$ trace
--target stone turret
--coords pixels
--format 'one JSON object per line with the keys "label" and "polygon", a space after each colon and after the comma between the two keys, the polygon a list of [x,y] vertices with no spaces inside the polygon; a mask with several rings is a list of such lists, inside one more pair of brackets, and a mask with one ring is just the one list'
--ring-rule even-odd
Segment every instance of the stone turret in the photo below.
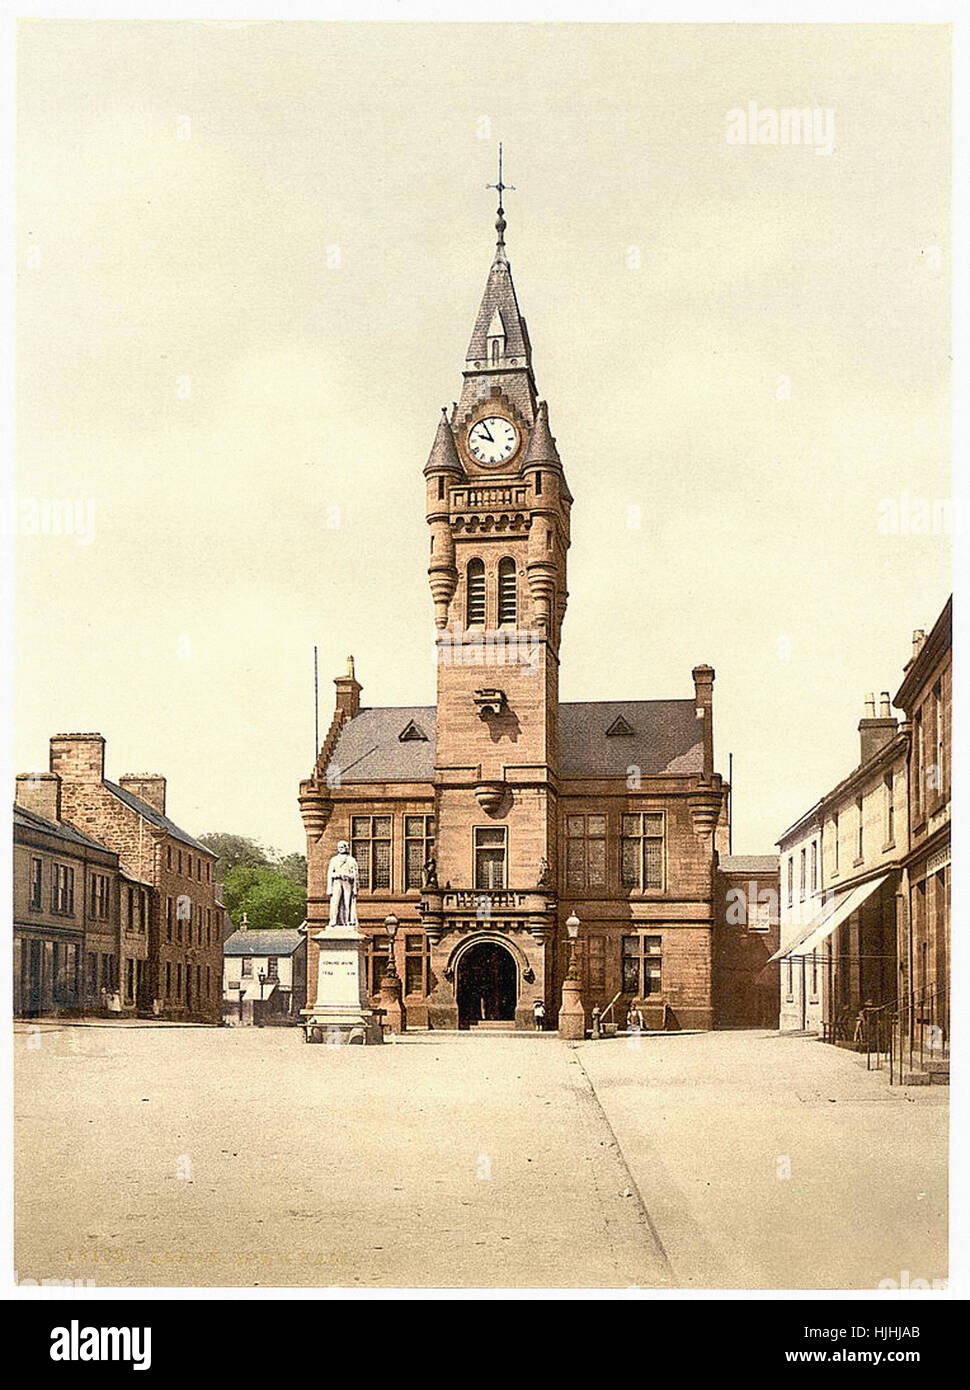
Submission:
{"label": "stone turret", "polygon": [[442,417],[439,422],[431,452],[424,471],[427,482],[426,519],[431,530],[429,578],[435,610],[435,622],[438,629],[446,627],[449,606],[458,583],[453,536],[449,520],[451,488],[454,482],[465,477],[446,412],[442,407]]}

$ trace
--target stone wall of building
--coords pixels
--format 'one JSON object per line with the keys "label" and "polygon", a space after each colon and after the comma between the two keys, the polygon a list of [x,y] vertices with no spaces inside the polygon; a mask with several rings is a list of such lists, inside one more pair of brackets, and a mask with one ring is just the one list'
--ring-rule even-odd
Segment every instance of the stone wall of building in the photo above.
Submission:
{"label": "stone wall of building", "polygon": [[[141,1005],[173,1017],[216,1023],[221,1021],[222,979],[221,909],[217,904],[213,854],[184,841],[118,797],[104,782],[104,739],[98,734],[57,735],[51,739],[51,770],[61,777],[61,803],[65,819],[118,854],[123,871],[154,890],[150,900],[146,951],[133,957],[144,960]],[[151,784],[156,812],[164,805],[164,778],[143,775],[133,781]],[[131,941],[132,951],[141,946],[143,939],[139,931]]]}

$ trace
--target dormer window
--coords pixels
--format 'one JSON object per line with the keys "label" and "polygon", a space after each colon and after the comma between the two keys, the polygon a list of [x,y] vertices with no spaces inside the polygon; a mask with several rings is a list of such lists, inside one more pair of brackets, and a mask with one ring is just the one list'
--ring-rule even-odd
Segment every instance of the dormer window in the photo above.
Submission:
{"label": "dormer window", "polygon": [[398,737],[400,742],[411,741],[428,741],[428,736],[419,724],[415,721],[411,720],[400,733]]}
{"label": "dormer window", "polygon": [[506,332],[500,311],[496,308],[493,313],[487,333],[487,348],[489,362],[495,367],[504,356],[506,348]]}

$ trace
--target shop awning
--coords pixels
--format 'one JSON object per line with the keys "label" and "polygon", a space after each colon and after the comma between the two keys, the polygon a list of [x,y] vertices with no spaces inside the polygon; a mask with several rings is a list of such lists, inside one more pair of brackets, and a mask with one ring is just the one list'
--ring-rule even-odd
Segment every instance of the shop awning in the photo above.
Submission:
{"label": "shop awning", "polygon": [[811,956],[825,940],[889,878],[887,874],[857,885],[828,899],[795,940],[784,946],[771,957],[771,962],[791,957]]}

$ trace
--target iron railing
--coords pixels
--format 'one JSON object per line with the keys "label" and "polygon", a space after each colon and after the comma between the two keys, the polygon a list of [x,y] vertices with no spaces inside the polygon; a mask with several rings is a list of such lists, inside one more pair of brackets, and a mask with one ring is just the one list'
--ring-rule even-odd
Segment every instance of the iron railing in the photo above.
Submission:
{"label": "iron railing", "polygon": [[925,1073],[948,1066],[950,1053],[949,988],[932,982],[908,996],[904,1008],[896,1012],[893,1042],[893,1054],[890,1060],[890,1081],[898,1084],[905,1074],[914,1072]]}

